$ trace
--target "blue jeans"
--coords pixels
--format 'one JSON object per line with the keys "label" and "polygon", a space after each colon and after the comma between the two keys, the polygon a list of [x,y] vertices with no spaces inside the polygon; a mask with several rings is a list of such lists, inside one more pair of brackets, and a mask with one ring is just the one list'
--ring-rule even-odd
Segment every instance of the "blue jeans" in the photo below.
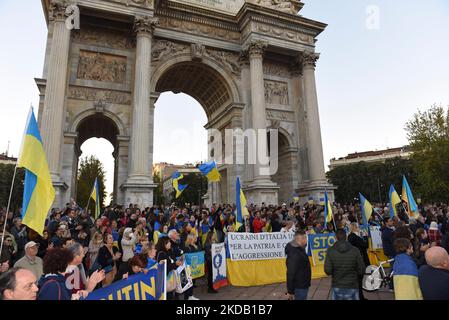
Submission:
{"label": "blue jeans", "polygon": [[335,300],[359,300],[359,289],[336,288],[332,288],[332,299]]}
{"label": "blue jeans", "polygon": [[307,300],[308,291],[309,289],[307,288],[305,289],[295,289],[295,293],[294,291],[295,296],[295,300]]}

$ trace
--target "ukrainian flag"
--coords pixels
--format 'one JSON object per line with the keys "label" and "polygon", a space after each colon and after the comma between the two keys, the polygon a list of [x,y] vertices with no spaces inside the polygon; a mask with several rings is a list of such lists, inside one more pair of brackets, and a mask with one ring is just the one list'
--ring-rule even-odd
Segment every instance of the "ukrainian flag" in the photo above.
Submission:
{"label": "ukrainian flag", "polygon": [[393,183],[390,187],[389,194],[389,206],[390,218],[393,219],[395,215],[396,216],[398,215],[396,207],[396,205],[401,203],[401,201],[398,194],[395,189]]}
{"label": "ukrainian flag", "polygon": [[244,224],[243,219],[245,217],[249,216],[249,213],[247,208],[246,207],[246,199],[242,189],[241,188],[240,180],[238,176],[236,182],[236,204],[237,210],[236,225],[237,229],[236,231]]}
{"label": "ukrainian flag", "polygon": [[422,293],[420,289],[418,277],[418,269],[415,263],[411,257],[405,253],[403,253],[396,256],[393,267],[393,279],[395,295],[395,300],[423,300]]}
{"label": "ukrainian flag", "polygon": [[173,186],[176,191],[176,199],[178,198],[185,189],[187,186],[188,185],[183,185],[179,183],[179,179],[180,180],[184,178],[182,174],[177,171],[172,175],[173,182],[172,180],[172,182]]}
{"label": "ukrainian flag", "polygon": [[327,191],[325,193],[325,199],[324,218],[325,216],[324,224],[324,228],[328,227],[327,226],[327,223],[331,222],[333,217],[332,206],[328,198]]}
{"label": "ukrainian flag", "polygon": [[418,208],[413,196],[409,185],[404,175],[403,177],[402,190],[402,200],[406,201],[407,203],[408,212],[409,216],[414,218],[417,219],[419,215]]}
{"label": "ukrainian flag", "polygon": [[220,181],[221,177],[220,173],[218,171],[215,161],[211,161],[199,165],[198,168],[201,172],[201,173],[207,177],[210,182],[216,182]]}
{"label": "ukrainian flag", "polygon": [[25,178],[23,199],[22,212],[22,217],[23,223],[41,235],[43,234],[46,217],[55,198],[55,191],[53,187],[49,169],[41,137],[33,110],[31,109],[27,120],[26,131],[24,135],[21,148],[17,166],[20,168],[25,168]]}
{"label": "ukrainian flag", "polygon": [[369,201],[360,193],[359,194],[360,199],[362,214],[362,220],[364,225],[367,226],[368,226],[368,222],[372,214],[373,210],[373,208]]}
{"label": "ukrainian flag", "polygon": [[97,219],[100,215],[100,203],[99,194],[100,196],[98,180],[96,177],[94,184],[93,189],[90,196],[95,202],[95,219]]}

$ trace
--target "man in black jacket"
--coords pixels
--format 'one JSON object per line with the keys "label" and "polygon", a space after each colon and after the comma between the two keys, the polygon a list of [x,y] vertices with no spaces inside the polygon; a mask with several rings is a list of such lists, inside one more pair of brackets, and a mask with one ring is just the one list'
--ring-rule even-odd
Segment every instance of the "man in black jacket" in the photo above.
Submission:
{"label": "man in black jacket", "polygon": [[394,222],[390,217],[386,217],[385,219],[385,223],[386,225],[382,231],[382,242],[384,253],[389,259],[393,258],[396,254],[395,253],[393,242],[394,244],[394,239],[393,235],[395,230],[393,226],[394,226]]}
{"label": "man in black jacket", "polygon": [[287,294],[289,300],[307,300],[308,291],[311,284],[311,269],[309,259],[305,250],[307,243],[307,236],[304,231],[298,231],[295,235],[295,239],[288,243],[285,249],[287,270]]}

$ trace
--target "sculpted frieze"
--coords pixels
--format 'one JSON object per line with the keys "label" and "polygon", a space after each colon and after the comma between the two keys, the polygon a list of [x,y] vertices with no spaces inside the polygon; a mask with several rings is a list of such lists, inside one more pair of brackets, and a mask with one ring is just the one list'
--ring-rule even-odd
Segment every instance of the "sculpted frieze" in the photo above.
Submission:
{"label": "sculpted frieze", "polygon": [[268,25],[260,23],[254,26],[253,29],[255,32],[259,32],[279,38],[282,38],[288,40],[295,41],[303,43],[310,45],[314,45],[314,37],[309,35],[304,34],[291,30],[285,28]]}
{"label": "sculpted frieze", "polygon": [[176,54],[187,53],[189,52],[189,46],[181,44],[166,40],[157,40],[153,42],[152,51],[152,62],[159,62],[164,61],[169,58]]}
{"label": "sculpted frieze", "polygon": [[91,101],[98,102],[104,102],[114,104],[131,105],[131,94],[124,92],[106,90],[94,89],[92,88],[69,86],[68,98],[79,100]]}
{"label": "sculpted frieze", "polygon": [[79,30],[72,32],[73,38],[74,41],[80,43],[88,45],[120,49],[131,49],[134,47],[134,43],[132,39],[124,34],[113,30],[103,29],[97,29],[86,27]]}
{"label": "sculpted frieze", "polygon": [[202,35],[216,38],[220,38],[224,40],[235,42],[240,42],[240,33],[238,32],[227,30],[226,29],[208,25],[194,22],[181,20],[167,17],[159,17],[159,25],[161,28],[165,28]]}
{"label": "sculpted frieze", "polygon": [[106,82],[120,83],[124,83],[126,74],[127,58],[123,56],[119,56],[102,53],[81,50],[80,53],[78,69],[77,75],[78,79],[91,80]]}

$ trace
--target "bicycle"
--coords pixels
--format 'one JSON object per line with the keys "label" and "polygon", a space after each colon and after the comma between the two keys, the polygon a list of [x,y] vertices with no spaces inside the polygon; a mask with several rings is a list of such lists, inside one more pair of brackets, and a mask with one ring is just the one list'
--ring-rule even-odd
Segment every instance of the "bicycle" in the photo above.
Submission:
{"label": "bicycle", "polygon": [[368,266],[365,271],[362,282],[362,289],[368,292],[373,292],[378,290],[383,287],[391,288],[393,284],[393,276],[394,272],[392,271],[388,273],[384,270],[384,265],[388,263],[393,263],[394,259],[389,260],[380,262],[379,266],[373,265]]}

